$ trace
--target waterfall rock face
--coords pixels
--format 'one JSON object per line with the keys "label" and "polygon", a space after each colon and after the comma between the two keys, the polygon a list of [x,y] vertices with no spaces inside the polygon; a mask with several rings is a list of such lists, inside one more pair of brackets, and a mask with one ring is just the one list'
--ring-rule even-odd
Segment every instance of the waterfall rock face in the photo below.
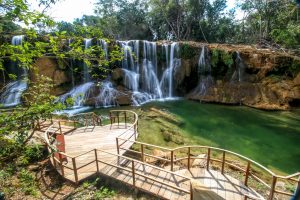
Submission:
{"label": "waterfall rock face", "polygon": [[[82,71],[73,73],[73,67],[61,67],[57,60],[46,58],[39,58],[35,64],[39,69],[39,74],[52,78],[56,87],[52,94],[71,96],[78,96],[80,90],[84,98],[75,100],[78,104],[72,106],[88,106],[105,107],[123,105],[138,105],[155,100],[163,101],[177,97],[185,97],[192,100],[215,103],[245,105],[261,109],[278,110],[285,110],[300,103],[300,61],[298,57],[279,52],[274,52],[267,49],[257,49],[252,46],[242,45],[208,44],[193,42],[175,42],[163,41],[155,42],[134,40],[126,41],[119,41],[108,43],[104,40],[95,41],[91,39],[84,39],[85,48],[90,48],[92,44],[102,47],[104,59],[109,59],[109,45],[119,45],[124,53],[123,58],[118,67],[113,69],[109,76],[103,83],[95,83],[89,73],[89,67],[81,63]],[[18,87],[22,84],[11,84],[9,88]],[[14,44],[18,44],[21,38],[14,38]],[[75,60],[70,63],[77,67],[79,62]],[[5,103],[3,91],[1,101]],[[29,78],[35,79],[34,75]]]}
{"label": "waterfall rock face", "polygon": [[[22,68],[18,66],[18,61],[16,61],[11,64],[10,69],[12,74],[16,75],[17,79],[10,82],[6,85],[4,87],[0,96],[0,106],[3,107],[11,107],[19,105],[21,102],[22,95],[25,90],[26,90],[28,86],[27,79],[28,76],[27,69]],[[14,36],[11,43],[12,45],[17,46],[22,45],[24,37],[23,35],[18,35],[20,36]]]}

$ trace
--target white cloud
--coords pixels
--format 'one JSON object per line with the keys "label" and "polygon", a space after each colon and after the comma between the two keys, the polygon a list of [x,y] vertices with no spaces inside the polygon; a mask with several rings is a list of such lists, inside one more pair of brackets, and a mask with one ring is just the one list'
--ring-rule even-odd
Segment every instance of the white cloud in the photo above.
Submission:
{"label": "white cloud", "polygon": [[[96,1],[97,0],[63,0],[51,6],[51,8],[47,10],[47,14],[51,16],[55,21],[66,21],[71,22],[76,18],[80,18],[84,15],[93,15],[94,13],[94,5]],[[28,2],[30,3],[33,9],[37,10],[42,11],[43,8],[40,8],[36,0],[29,0]]]}

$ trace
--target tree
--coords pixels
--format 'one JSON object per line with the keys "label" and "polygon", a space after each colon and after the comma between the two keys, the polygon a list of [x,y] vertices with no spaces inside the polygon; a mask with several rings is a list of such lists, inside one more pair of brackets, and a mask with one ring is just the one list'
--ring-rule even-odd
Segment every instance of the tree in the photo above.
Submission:
{"label": "tree", "polygon": [[[93,71],[102,72],[92,74],[95,80],[102,80],[105,75],[108,71],[108,64],[121,59],[120,53],[117,47],[112,53],[110,61],[106,60],[103,50],[98,45],[94,45],[88,49],[85,49],[83,42],[84,37],[98,39],[103,38],[102,32],[96,27],[92,27],[78,24],[71,27],[75,31],[71,34],[66,31],[60,31],[51,32],[41,36],[37,30],[40,25],[53,28],[55,24],[54,21],[42,13],[30,10],[27,1],[23,0],[13,1],[15,0],[8,0],[6,1],[1,1],[0,7],[3,12],[3,17],[15,21],[22,22],[33,28],[25,28],[21,31],[25,38],[22,45],[14,46],[7,40],[1,40],[0,47],[0,70],[11,79],[16,79],[18,76],[9,73],[9,67],[5,61],[10,60],[18,63],[18,66],[35,72],[39,70],[34,65],[35,59],[45,56],[57,59],[59,61],[70,59],[75,59],[84,62]],[[0,140],[9,142],[0,143],[0,159],[9,159],[18,156],[21,148],[24,148],[34,133],[35,127],[39,120],[49,118],[53,111],[64,107],[61,104],[54,101],[55,97],[49,94],[53,86],[50,78],[42,77],[36,74],[37,79],[34,83],[28,80],[29,89],[23,96],[25,104],[8,112],[1,112],[0,117]],[[46,1],[40,1],[47,6],[56,1]],[[11,37],[14,33],[14,29],[9,30],[5,30]],[[72,39],[71,45],[67,44],[68,39]]]}

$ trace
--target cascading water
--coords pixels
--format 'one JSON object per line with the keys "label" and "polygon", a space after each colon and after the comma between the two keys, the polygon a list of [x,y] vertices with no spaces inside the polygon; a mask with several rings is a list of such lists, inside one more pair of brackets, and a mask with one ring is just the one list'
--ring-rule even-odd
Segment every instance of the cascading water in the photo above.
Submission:
{"label": "cascading water", "polygon": [[[67,99],[72,98],[72,106],[68,105],[69,107],[65,110],[59,112],[55,112],[58,114],[62,114],[73,115],[80,112],[90,109],[90,107],[83,106],[90,94],[91,88],[95,85],[93,84],[95,83],[90,81],[90,76],[88,67],[84,62],[83,67],[83,79],[84,83],[80,85],[73,87],[73,89],[67,93],[61,96],[60,95],[59,101],[65,104],[67,104]],[[92,39],[84,39],[85,49],[87,49],[91,47],[92,43]]]}
{"label": "cascading water", "polygon": [[103,39],[100,39],[99,42],[101,47],[104,52],[105,59],[108,60],[108,46],[107,42]]}
{"label": "cascading water", "polygon": [[[12,73],[16,75],[17,75],[17,80],[9,83],[3,88],[3,92],[0,97],[0,104],[4,107],[11,107],[19,105],[21,102],[22,93],[28,88],[27,78],[28,74],[26,69],[20,68],[17,66],[17,62],[14,62],[12,65],[13,72]],[[12,39],[12,45],[16,46],[21,45],[22,45],[24,36],[22,35],[18,35],[20,36],[14,36]]]}
{"label": "cascading water", "polygon": [[25,80],[19,80],[10,83],[5,86],[4,91],[1,96],[1,105],[4,107],[11,107],[19,105],[21,102],[22,93],[27,89],[27,81]]}
{"label": "cascading water", "polygon": [[[90,81],[89,67],[87,66],[88,65],[84,63],[83,66],[83,78],[85,83]],[[91,47],[92,45],[92,39],[84,39],[85,50],[86,49],[87,49]]]}
{"label": "cascading water", "polygon": [[109,81],[104,81],[100,87],[100,92],[98,96],[96,98],[96,107],[108,107],[117,106],[116,97],[119,93],[119,91],[114,88],[112,83]]}
{"label": "cascading water", "polygon": [[242,82],[243,80],[244,74],[246,67],[246,66],[242,58],[241,57],[239,52],[236,52],[236,57],[235,61],[236,65],[236,69],[231,79],[231,81],[235,81]]}
{"label": "cascading water", "polygon": [[84,104],[89,96],[90,95],[91,87],[95,84],[92,82],[89,82],[85,83],[75,87],[69,92],[61,96],[60,95],[59,101],[64,104],[68,104],[68,99],[71,98],[72,100],[72,106],[69,107],[65,110],[61,110],[63,111],[56,112],[56,114],[65,114],[70,115],[70,116],[83,111],[90,109],[89,107],[84,106]]}
{"label": "cascading water", "polygon": [[[74,65],[74,59],[71,59],[70,62],[71,78],[72,84],[73,89],[75,87],[75,83],[74,70],[73,63]],[[71,39],[68,40],[69,50],[71,49],[71,45],[72,41]]]}
{"label": "cascading water", "polygon": [[159,82],[157,75],[157,49],[156,44],[157,43],[153,42],[144,41],[143,54],[144,52],[143,65],[143,79],[142,83],[143,83],[142,87],[145,93],[151,94],[151,99],[160,99],[162,98],[162,94]]}
{"label": "cascading water", "polygon": [[201,50],[201,51],[198,62],[198,75],[199,81],[198,85],[193,92],[194,94],[199,95],[206,95],[207,92],[209,87],[211,87],[212,84],[213,86],[213,79],[211,75],[211,66],[209,61],[208,50],[206,46],[203,46]]}
{"label": "cascading water", "polygon": [[124,76],[123,81],[124,86],[128,89],[132,90],[132,101],[133,105],[139,105],[147,102],[153,100],[168,98],[173,98],[173,73],[176,68],[181,66],[181,60],[179,57],[179,45],[176,43],[171,43],[170,54],[168,53],[169,45],[163,45],[166,52],[166,62],[167,66],[163,73],[161,81],[159,79],[157,65],[157,45],[155,42],[143,41],[143,57],[142,61],[141,68],[140,67],[138,57],[139,59],[139,41],[135,40],[136,41],[119,41],[119,43],[124,52],[124,58],[122,62],[122,67]]}
{"label": "cascading water", "polygon": [[124,75],[124,83],[126,87],[134,92],[138,92],[139,82],[139,74],[138,74],[135,72],[125,69],[123,69]]}
{"label": "cascading water", "polygon": [[94,84],[93,82],[88,82],[75,87],[69,92],[65,94],[60,97],[61,102],[66,103],[66,102],[68,98],[72,98],[73,106],[72,108],[76,108],[81,107],[84,105],[85,101],[89,95],[90,89]]}
{"label": "cascading water", "polygon": [[[173,85],[174,76],[173,78],[174,70],[177,68],[181,66],[181,60],[179,57],[179,47],[178,43],[174,42],[171,45],[170,54],[170,58],[168,59],[167,57],[166,62],[166,63],[170,63],[169,64],[168,68],[164,71],[160,84],[161,90],[163,93],[163,97],[166,98],[173,98],[173,91],[174,83]],[[166,53],[166,57],[168,54],[168,46],[165,46]]]}

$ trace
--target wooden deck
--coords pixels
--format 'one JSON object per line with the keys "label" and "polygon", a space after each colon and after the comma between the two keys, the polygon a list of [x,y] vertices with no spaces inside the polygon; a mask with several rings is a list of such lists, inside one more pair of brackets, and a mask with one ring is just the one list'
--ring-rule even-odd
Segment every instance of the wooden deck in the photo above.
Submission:
{"label": "wooden deck", "polygon": [[[92,176],[106,176],[110,178],[118,180],[130,186],[154,195],[161,199],[180,199],[178,200],[192,199],[193,193],[192,183],[197,183],[204,187],[206,191],[212,191],[218,195],[219,199],[238,200],[247,199],[265,199],[252,189],[246,186],[248,181],[248,177],[252,176],[262,183],[265,183],[256,177],[251,172],[251,164],[258,164],[242,156],[242,158],[247,160],[248,164],[245,169],[233,165],[224,157],[228,154],[239,155],[226,150],[210,147],[194,146],[180,147],[176,149],[169,149],[135,141],[138,135],[137,128],[137,115],[134,113],[134,117],[128,118],[128,115],[133,113],[132,111],[114,111],[118,114],[111,114],[111,124],[104,126],[87,123],[81,128],[76,128],[76,123],[72,126],[69,125],[75,121],[64,123],[58,122],[50,123],[48,126],[44,124],[40,128],[46,130],[45,135],[46,140],[49,146],[58,145],[58,141],[54,142],[50,142],[50,138],[58,134],[64,135],[65,146],[64,147],[65,152],[54,152],[49,148],[53,153],[51,159],[54,166],[63,177],[75,183],[77,183]],[[203,148],[207,150],[206,157],[202,158],[205,165],[194,165],[189,162],[196,158],[191,155],[191,149]],[[246,175],[238,180],[227,174],[224,171],[225,164],[241,170]],[[165,152],[165,155],[170,155],[170,158],[162,157],[158,157],[145,152],[146,148],[151,149],[155,148]],[[161,160],[168,163],[164,168],[145,162],[145,157]],[[283,192],[275,190],[276,178],[270,187],[270,195],[267,199],[273,199],[274,192],[283,194]],[[217,150],[222,152],[223,156],[222,160],[214,158],[212,158],[211,150]],[[133,159],[127,156],[123,153],[128,152],[140,154],[140,160]],[[187,150],[187,157],[176,157],[175,153],[180,150]],[[300,175],[298,173],[287,177],[273,176],[274,177],[296,181],[295,177]],[[210,167],[210,162],[219,162],[222,167],[218,170]],[[184,167],[180,167],[175,164],[180,161],[186,160],[188,164]],[[130,148],[133,144],[141,146],[140,150],[134,150]],[[120,113],[125,115],[123,124],[120,119]],[[134,119],[130,124],[127,119]]]}
{"label": "wooden deck", "polygon": [[[151,165],[122,156],[126,152],[122,149],[117,155],[116,137],[123,135],[121,137],[134,140],[134,130],[127,130],[124,123],[115,124],[103,126],[91,126],[79,128],[69,132],[70,127],[62,126],[62,131],[68,132],[65,136],[65,154],[68,155],[61,164],[53,163],[59,172],[67,179],[73,182],[79,182],[93,175],[101,175],[118,180],[128,185],[133,186],[141,190],[152,194],[163,199],[178,199],[182,200],[191,198],[190,189],[191,180],[198,181],[217,194],[224,199],[237,200],[245,198],[245,194],[253,199],[263,199],[259,194],[243,185],[241,182],[231,177],[212,170],[207,171],[205,168],[194,168],[172,172],[166,169],[162,169]],[[129,148],[133,143],[127,142],[121,145],[124,149]],[[127,127],[132,127],[132,124],[127,124]]]}

